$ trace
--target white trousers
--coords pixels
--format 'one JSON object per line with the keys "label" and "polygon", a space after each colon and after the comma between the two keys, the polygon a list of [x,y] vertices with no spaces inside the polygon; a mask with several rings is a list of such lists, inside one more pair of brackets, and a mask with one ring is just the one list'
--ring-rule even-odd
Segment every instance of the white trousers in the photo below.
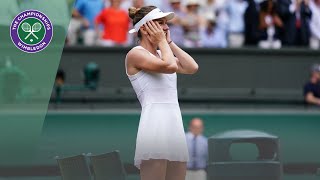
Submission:
{"label": "white trousers", "polygon": [[186,175],[186,179],[184,180],[205,180],[207,179],[207,175],[205,170],[187,170]]}
{"label": "white trousers", "polygon": [[279,40],[262,40],[264,41],[259,41],[258,46],[259,48],[266,49],[280,49],[282,45],[281,41]]}
{"label": "white trousers", "polygon": [[80,20],[73,18],[70,21],[70,25],[69,23],[67,38],[68,36],[68,45],[76,45],[77,43],[78,38],[79,35],[83,37],[83,41],[84,45],[88,46],[92,46],[97,44],[97,35],[94,29],[87,29],[80,32],[82,24],[82,23]]}
{"label": "white trousers", "polygon": [[319,39],[314,36],[313,35],[310,39],[310,48],[315,49],[319,49],[320,47],[320,39]]}
{"label": "white trousers", "polygon": [[244,35],[240,33],[231,33],[228,35],[229,47],[234,48],[239,48],[243,46],[244,42]]}

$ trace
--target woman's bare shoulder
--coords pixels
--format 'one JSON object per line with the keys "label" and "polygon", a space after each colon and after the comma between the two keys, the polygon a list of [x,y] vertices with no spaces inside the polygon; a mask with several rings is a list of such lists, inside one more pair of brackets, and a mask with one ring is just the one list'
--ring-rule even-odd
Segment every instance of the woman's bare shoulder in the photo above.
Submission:
{"label": "woman's bare shoulder", "polygon": [[145,50],[144,49],[135,47],[136,48],[132,48],[127,54],[127,60],[132,61],[134,61],[136,59],[143,59],[149,56],[150,56],[148,52]]}

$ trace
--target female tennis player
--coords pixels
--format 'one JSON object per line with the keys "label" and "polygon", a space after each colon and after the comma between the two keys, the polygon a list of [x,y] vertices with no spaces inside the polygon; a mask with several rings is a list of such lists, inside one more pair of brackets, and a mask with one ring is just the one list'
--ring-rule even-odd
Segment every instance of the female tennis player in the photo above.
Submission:
{"label": "female tennis player", "polygon": [[193,74],[198,71],[198,65],[191,56],[176,45],[170,38],[170,33],[167,22],[174,17],[174,13],[170,12],[166,13],[154,6],[146,6],[139,9],[133,8],[129,8],[129,15],[133,21],[134,28],[128,32],[133,33],[137,33],[140,41],[139,45],[131,49],[126,56],[126,72],[136,93],[142,108],[136,143],[135,160],[135,164],[140,170],[141,180],[184,180],[186,172],[186,163],[189,159],[187,146],[177,94],[177,77],[176,73]]}

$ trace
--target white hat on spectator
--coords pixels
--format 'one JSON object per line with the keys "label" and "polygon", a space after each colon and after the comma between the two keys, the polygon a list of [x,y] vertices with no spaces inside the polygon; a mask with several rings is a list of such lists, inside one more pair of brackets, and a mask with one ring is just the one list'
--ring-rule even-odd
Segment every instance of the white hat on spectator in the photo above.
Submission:
{"label": "white hat on spectator", "polygon": [[186,4],[186,6],[195,5],[200,5],[200,4],[199,0],[186,0],[185,6]]}

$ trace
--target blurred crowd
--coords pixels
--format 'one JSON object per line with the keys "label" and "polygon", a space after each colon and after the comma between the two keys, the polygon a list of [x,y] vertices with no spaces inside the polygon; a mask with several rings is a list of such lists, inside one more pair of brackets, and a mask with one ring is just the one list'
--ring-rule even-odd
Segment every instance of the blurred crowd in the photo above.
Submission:
{"label": "blurred crowd", "polygon": [[[128,8],[132,6],[139,8],[148,5],[153,5],[158,7],[164,11],[175,11],[176,17],[169,22],[170,30],[173,39],[175,43],[183,47],[211,47],[218,48],[251,46],[256,47],[277,49],[285,46],[304,47],[309,47],[313,49],[320,49],[320,0],[160,0],[74,0],[56,0],[52,1],[32,0],[2,0],[0,8],[0,30],[6,27],[19,12],[28,9],[37,9],[47,14],[55,26],[55,35],[64,34],[67,32],[66,45],[105,46],[134,46],[139,41],[134,35],[128,34],[128,30],[133,26],[131,20],[128,16]],[[70,9],[72,14],[72,18],[67,29],[63,28],[68,26],[69,14]]]}
{"label": "blurred crowd", "polygon": [[128,34],[128,30],[133,26],[127,14],[129,7],[133,6],[137,8],[148,5],[154,5],[165,11],[171,11],[175,12],[176,16],[172,21],[168,22],[172,38],[177,44],[183,47],[205,47],[224,48],[229,47],[236,48],[246,46],[253,46],[263,48],[270,48],[277,49],[284,46],[305,47],[316,49],[320,49],[320,0],[164,0],[160,1],[150,0],[76,0],[72,10],[72,18],[68,29],[67,44],[72,45],[82,44],[88,46],[132,46],[136,44],[138,40],[134,35]]}

